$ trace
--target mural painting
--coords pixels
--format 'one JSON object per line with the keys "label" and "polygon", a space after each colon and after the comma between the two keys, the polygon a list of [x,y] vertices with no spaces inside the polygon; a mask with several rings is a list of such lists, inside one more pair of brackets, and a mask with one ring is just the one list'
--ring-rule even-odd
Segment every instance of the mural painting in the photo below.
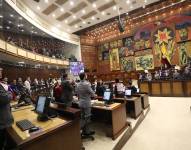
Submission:
{"label": "mural painting", "polygon": [[153,56],[154,55],[147,55],[143,56],[135,57],[135,62],[136,70],[138,71],[139,70],[143,70],[148,69],[146,70],[153,69],[154,69]]}
{"label": "mural painting", "polygon": [[109,51],[110,63],[110,67],[111,71],[118,70],[120,70],[119,55],[117,47],[116,49],[113,49]]}

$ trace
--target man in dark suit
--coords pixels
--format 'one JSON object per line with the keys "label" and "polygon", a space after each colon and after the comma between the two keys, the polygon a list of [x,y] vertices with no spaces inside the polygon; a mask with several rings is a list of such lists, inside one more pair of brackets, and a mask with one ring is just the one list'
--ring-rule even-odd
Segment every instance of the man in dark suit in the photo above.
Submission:
{"label": "man in dark suit", "polygon": [[68,80],[68,76],[67,74],[63,74],[63,76],[61,84],[62,91],[61,95],[60,102],[66,105],[67,106],[71,106],[72,104],[72,102],[74,93],[73,89],[74,90],[72,85],[70,81]]}
{"label": "man in dark suit", "polygon": [[5,83],[0,82],[0,117],[1,115],[0,124],[0,149],[4,149],[3,148],[5,144],[6,136],[6,128],[10,127],[12,125],[13,121],[13,117],[11,113],[10,104],[11,98],[12,100],[12,96],[11,92],[8,91],[8,85],[4,84]]}

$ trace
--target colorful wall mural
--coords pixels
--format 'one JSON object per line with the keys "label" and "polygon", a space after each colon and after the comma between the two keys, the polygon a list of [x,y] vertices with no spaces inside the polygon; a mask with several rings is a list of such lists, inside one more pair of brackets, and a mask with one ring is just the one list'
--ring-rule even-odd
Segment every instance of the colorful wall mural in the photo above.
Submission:
{"label": "colorful wall mural", "polygon": [[120,70],[119,55],[118,50],[116,47],[115,49],[111,49],[109,52],[110,62],[110,67],[111,71],[118,70]]}
{"label": "colorful wall mural", "polygon": [[190,13],[170,16],[163,20],[146,24],[138,28],[138,29],[133,36],[126,37],[121,40],[111,41],[113,42],[102,44],[100,47],[101,50],[98,49],[98,57],[102,60],[108,60],[108,55],[110,59],[110,65],[111,71],[115,70],[119,70],[121,68],[122,71],[131,71],[135,69],[137,70],[150,69],[154,69],[154,67],[161,67],[166,60],[170,65],[184,65],[191,61],[191,11]]}

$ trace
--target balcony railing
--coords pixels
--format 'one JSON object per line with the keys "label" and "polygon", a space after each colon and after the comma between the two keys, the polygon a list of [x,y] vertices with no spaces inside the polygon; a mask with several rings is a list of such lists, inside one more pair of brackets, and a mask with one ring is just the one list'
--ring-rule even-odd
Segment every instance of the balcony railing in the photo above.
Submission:
{"label": "balcony railing", "polygon": [[32,52],[28,50],[26,50],[22,48],[20,48],[16,46],[6,42],[0,39],[0,51],[3,52],[13,55],[17,57],[21,57],[25,59],[30,59],[28,60],[36,61],[42,63],[52,64],[57,65],[68,66],[70,61],[66,60],[57,59],[49,57],[35,53]]}

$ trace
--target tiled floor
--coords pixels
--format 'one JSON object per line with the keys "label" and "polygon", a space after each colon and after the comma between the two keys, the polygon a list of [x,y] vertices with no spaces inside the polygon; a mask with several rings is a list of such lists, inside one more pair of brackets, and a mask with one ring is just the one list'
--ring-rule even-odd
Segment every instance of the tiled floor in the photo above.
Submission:
{"label": "tiled floor", "polygon": [[144,121],[142,123],[129,140],[125,145],[122,150],[191,150],[191,113],[190,109],[191,103],[191,98],[179,98],[154,97],[150,98],[151,108],[151,109]]}
{"label": "tiled floor", "polygon": [[[150,97],[151,110],[135,132],[129,140],[125,145],[122,150],[191,150],[191,113],[190,109],[191,103],[191,98],[178,98],[156,97]],[[114,141],[106,137],[100,130],[95,136],[95,141],[83,141],[86,150],[112,150],[112,149],[119,139],[119,138]]]}

